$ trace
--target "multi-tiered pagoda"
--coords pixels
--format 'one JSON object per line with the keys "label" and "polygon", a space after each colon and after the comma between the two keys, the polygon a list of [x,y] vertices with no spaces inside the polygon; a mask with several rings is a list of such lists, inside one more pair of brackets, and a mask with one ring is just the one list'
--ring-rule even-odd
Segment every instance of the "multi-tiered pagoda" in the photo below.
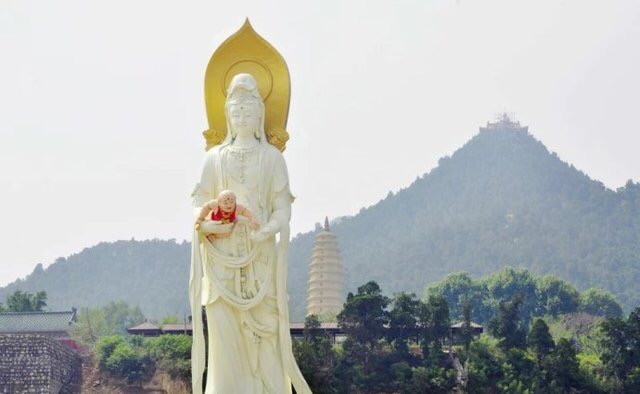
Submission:
{"label": "multi-tiered pagoda", "polygon": [[314,244],[310,266],[308,286],[307,309],[307,315],[315,314],[322,320],[332,320],[342,309],[344,301],[344,269],[335,234],[330,231],[329,227],[328,218],[325,218],[324,228],[316,237]]}

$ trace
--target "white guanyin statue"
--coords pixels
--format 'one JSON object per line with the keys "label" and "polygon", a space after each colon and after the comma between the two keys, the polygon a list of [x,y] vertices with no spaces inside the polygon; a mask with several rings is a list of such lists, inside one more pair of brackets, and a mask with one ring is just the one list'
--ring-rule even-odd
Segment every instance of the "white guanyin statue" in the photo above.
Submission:
{"label": "white guanyin statue", "polygon": [[[194,192],[194,222],[199,221],[198,229],[193,232],[190,290],[194,341],[192,355],[193,393],[201,393],[206,350],[207,375],[205,394],[291,393],[292,383],[298,394],[311,393],[293,357],[289,330],[288,299],[286,287],[287,254],[292,197],[290,190],[286,163],[280,151],[269,143],[264,131],[265,107],[255,79],[250,74],[242,73],[234,76],[228,86],[225,107],[227,130],[226,139],[206,153],[201,179]],[[201,218],[202,207],[224,191],[232,191],[240,207],[249,211],[256,219],[251,221],[239,214],[226,222]],[[201,317],[201,307],[205,306],[208,329],[208,349],[205,349]],[[275,238],[279,232],[279,243]]]}

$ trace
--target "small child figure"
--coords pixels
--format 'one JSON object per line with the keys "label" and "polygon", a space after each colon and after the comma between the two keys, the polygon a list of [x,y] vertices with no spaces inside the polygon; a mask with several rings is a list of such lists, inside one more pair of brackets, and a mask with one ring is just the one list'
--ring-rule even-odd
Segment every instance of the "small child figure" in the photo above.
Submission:
{"label": "small child figure", "polygon": [[[243,206],[236,203],[236,196],[231,190],[224,190],[218,194],[217,198],[210,201],[203,206],[196,221],[196,230],[199,230],[201,224],[211,212],[211,220],[219,222],[222,224],[236,223],[237,219],[237,215],[243,216],[249,219],[251,228],[255,231],[260,227],[260,223],[250,210]],[[224,235],[218,234],[218,238]]]}

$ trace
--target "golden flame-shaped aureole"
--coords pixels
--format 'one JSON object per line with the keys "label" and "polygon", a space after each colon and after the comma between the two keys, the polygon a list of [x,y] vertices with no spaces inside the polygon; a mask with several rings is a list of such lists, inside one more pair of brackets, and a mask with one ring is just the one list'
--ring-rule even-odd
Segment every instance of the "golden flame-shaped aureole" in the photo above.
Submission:
{"label": "golden flame-shaped aureole", "polygon": [[290,80],[287,66],[282,56],[268,42],[255,32],[247,19],[241,28],[221,44],[213,54],[208,65],[205,76],[205,99],[209,128],[203,134],[206,140],[206,150],[224,141],[227,133],[227,126],[225,118],[225,104],[227,89],[232,78],[238,73],[250,73],[256,80],[265,105],[265,132],[269,142],[280,150],[284,152],[289,135],[286,130],[290,98]]}

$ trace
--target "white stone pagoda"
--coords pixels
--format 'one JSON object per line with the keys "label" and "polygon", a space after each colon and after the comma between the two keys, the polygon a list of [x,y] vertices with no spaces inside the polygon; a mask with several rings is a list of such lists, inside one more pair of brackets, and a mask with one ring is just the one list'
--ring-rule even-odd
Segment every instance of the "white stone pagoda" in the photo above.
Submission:
{"label": "white stone pagoda", "polygon": [[325,218],[325,222],[323,230],[317,234],[314,244],[310,266],[308,286],[307,309],[307,315],[315,314],[319,317],[321,321],[333,320],[338,313],[342,310],[344,302],[344,269],[337,241],[335,234],[330,231],[329,227],[328,218]]}

